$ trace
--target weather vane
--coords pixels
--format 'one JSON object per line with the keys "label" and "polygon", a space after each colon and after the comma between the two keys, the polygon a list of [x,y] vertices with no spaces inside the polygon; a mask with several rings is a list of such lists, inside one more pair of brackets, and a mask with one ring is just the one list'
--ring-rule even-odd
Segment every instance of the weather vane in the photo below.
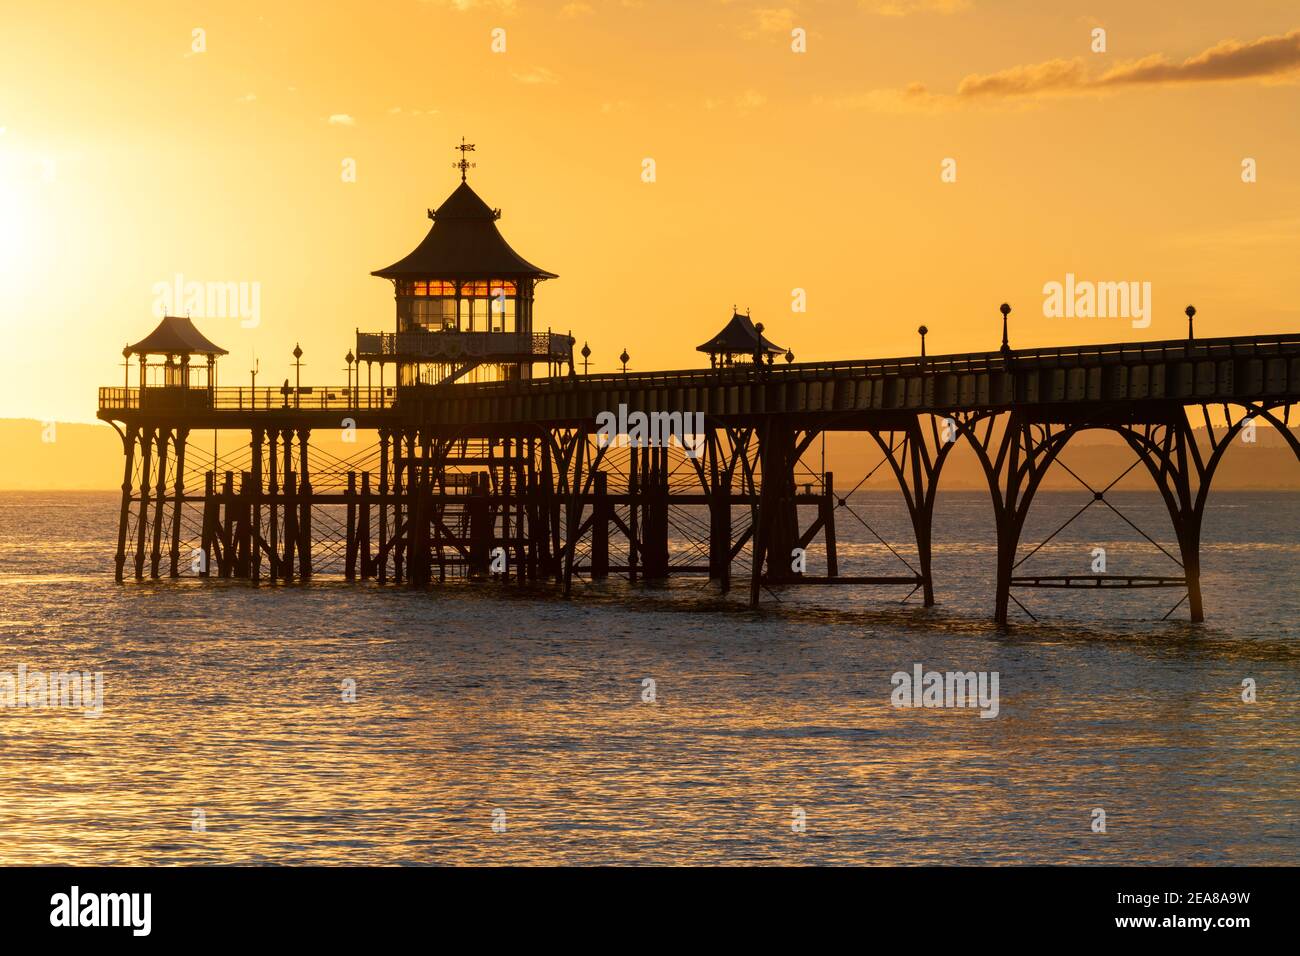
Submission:
{"label": "weather vane", "polygon": [[460,160],[453,164],[453,168],[461,169],[462,182],[466,182],[466,175],[467,169],[476,167],[476,164],[467,161],[467,153],[475,150],[475,145],[466,143],[463,136],[461,143],[453,148],[460,150],[462,155]]}

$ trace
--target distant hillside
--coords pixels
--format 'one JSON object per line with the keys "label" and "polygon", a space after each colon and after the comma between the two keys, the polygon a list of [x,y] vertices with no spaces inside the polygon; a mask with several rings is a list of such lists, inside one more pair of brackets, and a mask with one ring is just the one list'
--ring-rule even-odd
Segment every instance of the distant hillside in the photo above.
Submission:
{"label": "distant hillside", "polygon": [[[0,418],[0,490],[113,490],[121,486],[122,443],[111,425],[54,423],[52,432],[39,421]],[[1282,437],[1271,428],[1259,427],[1253,446],[1238,442],[1225,456],[1214,482],[1217,490],[1300,490],[1300,465]],[[1061,460],[1096,488],[1106,485],[1135,461],[1132,453],[1120,438],[1104,431],[1081,434],[1066,448]],[[826,440],[826,467],[836,473],[836,486],[847,491],[881,461],[881,451],[869,436],[832,434]],[[961,444],[946,464],[940,486],[945,489],[984,489],[986,485],[973,452]],[[342,444],[338,432],[319,432],[312,437],[315,447],[341,458],[351,457],[375,438],[359,432],[357,444]],[[1051,489],[1075,489],[1081,486],[1061,467],[1051,470],[1043,487]],[[1138,466],[1116,487],[1127,489],[1150,489],[1151,482],[1144,466]],[[893,479],[885,465],[863,487],[892,487]],[[821,467],[821,442],[815,442],[804,461],[814,471]],[[190,441],[210,450],[212,432],[195,432]],[[232,435],[222,446],[222,455],[237,444]]]}

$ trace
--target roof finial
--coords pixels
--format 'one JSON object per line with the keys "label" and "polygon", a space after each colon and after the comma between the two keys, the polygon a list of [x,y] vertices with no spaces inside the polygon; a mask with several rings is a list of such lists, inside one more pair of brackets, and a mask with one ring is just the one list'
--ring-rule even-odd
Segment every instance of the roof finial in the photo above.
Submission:
{"label": "roof finial", "polygon": [[467,169],[476,167],[476,164],[467,161],[467,153],[475,150],[475,145],[466,143],[463,136],[461,143],[453,148],[460,150],[462,155],[460,160],[453,164],[453,168],[461,169],[462,182],[466,182],[466,173]]}

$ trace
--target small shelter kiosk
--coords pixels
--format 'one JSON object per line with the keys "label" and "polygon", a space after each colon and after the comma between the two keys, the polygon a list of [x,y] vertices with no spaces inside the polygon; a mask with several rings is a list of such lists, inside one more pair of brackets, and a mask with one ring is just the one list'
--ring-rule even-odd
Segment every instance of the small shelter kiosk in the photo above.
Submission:
{"label": "small shelter kiosk", "polygon": [[[139,368],[140,407],[156,406],[177,407],[210,407],[217,382],[217,357],[229,353],[205,337],[187,317],[164,316],[159,324],[148,336],[122,350],[127,366],[128,388],[130,373],[129,364],[132,357],[138,357]],[[191,363],[194,356],[203,357],[205,363],[197,366]]]}
{"label": "small shelter kiosk", "polygon": [[714,337],[697,347],[697,351],[704,352],[710,356],[711,367],[725,367],[737,364],[738,359],[747,359],[759,365],[765,360],[771,366],[776,355],[786,352],[764,336],[762,323],[754,324],[748,313],[743,315],[733,308],[733,316]]}

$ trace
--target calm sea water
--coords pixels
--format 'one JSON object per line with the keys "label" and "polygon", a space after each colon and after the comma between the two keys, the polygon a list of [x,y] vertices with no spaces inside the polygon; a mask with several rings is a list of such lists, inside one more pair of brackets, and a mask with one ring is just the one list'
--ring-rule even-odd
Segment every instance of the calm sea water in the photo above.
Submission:
{"label": "calm sea water", "polygon": [[[115,585],[110,576],[117,503],[114,494],[0,494],[0,669],[102,670],[105,712],[96,719],[65,710],[0,709],[0,863],[259,863],[506,864],[515,863],[1095,863],[1300,863],[1300,688],[1300,495],[1214,494],[1203,553],[1207,624],[1188,626],[1184,606],[1161,622],[1180,592],[1027,592],[1028,617],[1003,630],[990,625],[993,555],[987,494],[941,494],[936,522],[936,609],[887,588],[806,588],[770,594],[758,613],[687,578],[665,589],[580,585],[572,602],[495,586],[450,585],[423,592],[329,581],[282,587],[192,581]],[[1106,547],[1109,572],[1176,573],[1173,564],[1111,513],[1094,507],[1029,561],[1024,572],[1087,573],[1093,547]],[[890,674],[914,666],[1000,673],[1000,715],[982,720],[974,710],[892,708]],[[857,519],[840,511],[841,574],[906,570]],[[892,494],[853,496],[851,508],[909,559],[907,519]],[[1040,541],[1087,501],[1074,494],[1040,494],[1024,541]],[[1168,520],[1154,495],[1114,495],[1123,513],[1168,546]],[[1243,679],[1257,681],[1258,702],[1241,702]],[[1091,832],[1094,808],[1105,810],[1107,833]],[[644,679],[654,679],[656,701],[642,701]],[[342,700],[345,680],[356,681],[356,702]],[[806,833],[790,826],[802,809]]]}

